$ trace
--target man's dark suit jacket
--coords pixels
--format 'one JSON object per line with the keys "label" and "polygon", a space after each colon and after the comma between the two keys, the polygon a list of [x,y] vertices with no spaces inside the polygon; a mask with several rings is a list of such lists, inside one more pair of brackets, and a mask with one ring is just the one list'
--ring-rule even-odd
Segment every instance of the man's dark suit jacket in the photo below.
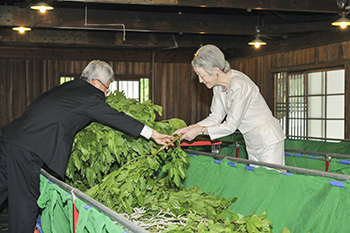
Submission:
{"label": "man's dark suit jacket", "polygon": [[139,136],[144,126],[144,124],[129,116],[110,107],[105,101],[105,96],[103,92],[92,85],[80,79],[75,80],[54,88],[44,93],[31,103],[25,111],[22,116],[6,125],[2,130],[2,136],[0,136],[0,140],[16,145],[34,153],[44,161],[48,167],[64,178],[69,155],[70,155],[74,137],[77,132],[86,126],[93,120],[103,122],[125,132],[129,133],[134,136]]}

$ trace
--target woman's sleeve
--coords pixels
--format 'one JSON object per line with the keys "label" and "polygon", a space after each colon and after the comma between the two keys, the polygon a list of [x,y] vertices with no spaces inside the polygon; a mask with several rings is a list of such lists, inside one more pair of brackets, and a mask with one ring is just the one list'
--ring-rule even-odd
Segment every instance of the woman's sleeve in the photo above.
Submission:
{"label": "woman's sleeve", "polygon": [[232,134],[237,130],[244,119],[252,98],[254,95],[253,87],[242,79],[237,79],[228,92],[227,110],[227,114],[225,122],[220,122],[216,125],[208,126],[208,131],[211,139],[214,139]]}
{"label": "woman's sleeve", "polygon": [[211,113],[206,118],[199,122],[198,123],[199,125],[204,126],[208,126],[217,125],[221,123],[225,117],[226,115],[225,109],[223,105],[224,104],[221,99],[220,92],[219,88],[215,88],[213,91],[213,96],[210,111],[211,109]]}

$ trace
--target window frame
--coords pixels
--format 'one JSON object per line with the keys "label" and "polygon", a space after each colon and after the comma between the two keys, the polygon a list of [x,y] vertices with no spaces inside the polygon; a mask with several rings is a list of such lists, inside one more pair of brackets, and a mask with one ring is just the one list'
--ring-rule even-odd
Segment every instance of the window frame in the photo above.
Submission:
{"label": "window frame", "polygon": [[[119,88],[119,82],[122,81],[138,81],[139,83],[139,100],[137,100],[141,102],[144,101],[149,100],[150,98],[151,83],[151,79],[149,76],[145,75],[132,75],[128,76],[118,75],[119,76],[114,79],[114,82],[117,82],[117,91]],[[142,97],[141,88],[141,79],[148,79],[148,98],[146,99]]]}
{"label": "window frame", "polygon": [[[62,76],[62,73],[59,77],[59,85],[61,85],[66,82],[74,80],[80,77],[80,75],[74,74],[63,74]],[[61,83],[61,79],[63,78],[67,79],[68,78],[73,78],[70,80],[65,80],[65,81]]]}
{"label": "window frame", "polygon": [[[347,70],[345,65],[337,65],[339,66],[323,67],[302,70],[284,69],[279,71],[277,70],[273,71],[274,85],[274,115],[280,122],[287,137],[297,139],[308,139],[328,141],[344,141],[347,137],[347,131],[346,127],[347,123],[347,113],[344,109],[344,115],[343,118],[335,118],[327,117],[327,97],[332,96],[344,96],[344,108],[346,110],[348,93],[346,87],[347,83],[346,79],[347,75]],[[327,72],[334,70],[344,70],[344,93],[336,93],[328,94],[327,89],[328,81]],[[324,94],[309,94],[309,74],[316,72],[325,72]],[[341,120],[344,124],[344,139],[328,138],[327,131],[327,120]],[[323,117],[316,118],[312,117],[309,117],[309,96],[324,97],[323,101],[324,101]],[[305,118],[290,118],[290,97],[295,98],[304,98],[305,107],[304,108]],[[290,75],[304,75],[304,95],[290,95]],[[313,137],[309,135],[308,129],[309,120],[319,120],[322,122],[324,129],[324,137]],[[304,135],[292,135],[290,131],[290,119],[304,121],[305,129]],[[281,78],[285,78],[286,83],[282,83],[278,81],[278,76],[284,76]],[[283,92],[285,100],[285,102],[281,102],[279,94]],[[285,117],[285,122],[283,121],[283,117]]]}

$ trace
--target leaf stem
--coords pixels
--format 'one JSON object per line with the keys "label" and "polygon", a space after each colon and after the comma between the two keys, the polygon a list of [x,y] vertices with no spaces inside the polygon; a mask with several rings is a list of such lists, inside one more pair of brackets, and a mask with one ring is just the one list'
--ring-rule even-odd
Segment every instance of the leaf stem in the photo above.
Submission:
{"label": "leaf stem", "polygon": [[179,136],[175,137],[176,138],[167,144],[163,146],[159,149],[152,155],[149,157],[153,157],[156,156],[159,152],[163,150],[167,147],[172,144],[175,144],[173,143],[180,139],[182,135],[177,135]]}

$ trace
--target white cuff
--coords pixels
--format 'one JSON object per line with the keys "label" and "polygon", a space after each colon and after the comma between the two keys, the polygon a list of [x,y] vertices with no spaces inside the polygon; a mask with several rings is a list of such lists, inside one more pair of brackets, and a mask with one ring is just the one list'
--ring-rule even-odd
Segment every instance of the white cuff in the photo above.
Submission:
{"label": "white cuff", "polygon": [[149,127],[146,125],[145,125],[140,134],[141,135],[147,139],[150,139],[153,131],[153,129]]}

